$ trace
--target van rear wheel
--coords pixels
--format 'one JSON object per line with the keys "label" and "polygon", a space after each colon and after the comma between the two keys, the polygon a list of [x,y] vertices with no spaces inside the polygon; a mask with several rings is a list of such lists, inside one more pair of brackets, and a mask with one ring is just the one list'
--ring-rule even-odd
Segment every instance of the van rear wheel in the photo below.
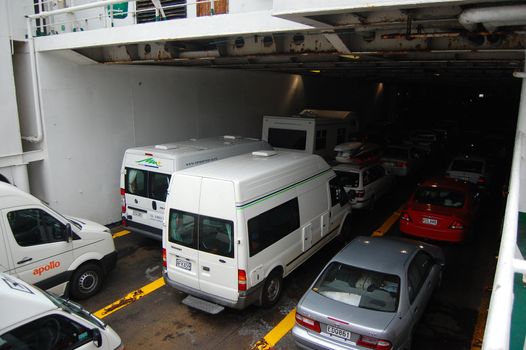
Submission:
{"label": "van rear wheel", "polygon": [[81,300],[86,299],[97,293],[100,289],[102,285],[103,279],[103,271],[100,266],[94,263],[87,263],[80,266],[74,273],[71,282],[70,293],[73,298]]}
{"label": "van rear wheel", "polygon": [[283,281],[281,275],[278,271],[274,270],[266,277],[264,285],[262,295],[262,306],[266,308],[273,306],[279,299],[281,295],[283,287]]}

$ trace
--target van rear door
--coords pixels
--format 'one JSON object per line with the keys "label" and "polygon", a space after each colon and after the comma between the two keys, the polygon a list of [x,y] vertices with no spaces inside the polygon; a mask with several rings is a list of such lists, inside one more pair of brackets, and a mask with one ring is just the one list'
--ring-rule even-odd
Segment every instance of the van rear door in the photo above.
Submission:
{"label": "van rear door", "polygon": [[161,237],[163,218],[167,191],[171,174],[174,171],[173,166],[173,160],[153,154],[140,154],[128,153],[125,165],[125,187],[126,217],[131,228],[135,226],[157,234]]}
{"label": "van rear door", "polygon": [[230,300],[237,301],[238,297],[238,283],[237,248],[235,231],[236,211],[234,191],[234,184],[230,182],[207,178],[203,178],[201,187],[200,200],[199,243],[199,284],[202,291]]}

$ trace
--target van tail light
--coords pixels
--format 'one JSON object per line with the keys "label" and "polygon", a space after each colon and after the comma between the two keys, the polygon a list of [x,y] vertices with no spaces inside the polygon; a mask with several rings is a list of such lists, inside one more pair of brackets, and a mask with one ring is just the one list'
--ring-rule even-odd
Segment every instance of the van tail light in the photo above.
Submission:
{"label": "van tail light", "polygon": [[486,183],[486,178],[481,176],[478,180],[477,183],[479,185],[485,185]]}
{"label": "van tail light", "polygon": [[407,168],[407,162],[403,161],[397,161],[396,164],[397,167]]}
{"label": "van tail light", "polygon": [[121,210],[122,214],[126,213],[126,203],[125,194],[125,190],[124,188],[120,188],[121,200]]}
{"label": "van tail light", "polygon": [[392,344],[388,341],[366,336],[360,336],[360,337],[357,342],[357,345],[371,349],[380,350],[388,350],[392,348]]}
{"label": "van tail light", "polygon": [[408,212],[402,212],[401,217],[400,215],[400,220],[408,222],[411,222],[411,219]]}
{"label": "van tail light", "polygon": [[452,224],[448,227],[451,229],[458,230],[462,230],[464,229],[464,225],[461,221],[457,220],[454,220]]}
{"label": "van tail light", "polygon": [[167,266],[166,250],[165,248],[164,248],[162,249],[162,253],[163,267],[166,268]]}
{"label": "van tail light", "polygon": [[317,321],[311,319],[302,315],[297,312],[296,313],[295,318],[297,323],[302,326],[306,328],[314,331],[318,333],[322,332],[321,331],[320,323]]}
{"label": "van tail light", "polygon": [[355,197],[358,198],[363,198],[365,195],[365,190],[355,190]]}
{"label": "van tail light", "polygon": [[246,271],[242,270],[238,270],[238,291],[246,291],[247,289],[247,282]]}

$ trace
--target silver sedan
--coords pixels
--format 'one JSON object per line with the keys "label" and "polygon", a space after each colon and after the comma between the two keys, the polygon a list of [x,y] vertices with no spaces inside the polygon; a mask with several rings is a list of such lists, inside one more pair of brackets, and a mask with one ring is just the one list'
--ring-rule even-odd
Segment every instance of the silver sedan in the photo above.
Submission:
{"label": "silver sedan", "polygon": [[432,245],[407,239],[378,237],[357,237],[337,254],[333,257],[298,303],[296,314],[296,324],[292,332],[297,345],[305,349],[383,349],[410,349],[413,332],[435,288],[439,285],[444,264],[444,256],[440,248]]}

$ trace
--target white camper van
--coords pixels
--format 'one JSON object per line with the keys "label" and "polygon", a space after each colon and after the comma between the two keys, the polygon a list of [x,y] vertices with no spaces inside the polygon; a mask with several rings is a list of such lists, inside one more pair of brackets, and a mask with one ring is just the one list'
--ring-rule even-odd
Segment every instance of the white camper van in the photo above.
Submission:
{"label": "white camper van", "polygon": [[120,188],[122,200],[122,212],[123,224],[132,231],[161,241],[162,227],[166,196],[171,174],[175,171],[233,156],[258,150],[268,150],[272,147],[267,143],[261,140],[231,136],[215,137],[189,140],[152,146],[139,147],[126,150],[121,169]]}
{"label": "white camper van", "polygon": [[265,306],[273,305],[279,298],[282,288],[282,279],[317,251],[347,228],[350,222],[350,205],[346,194],[334,172],[321,157],[304,153],[277,151],[260,151],[238,156],[174,173],[170,185],[163,234],[164,277],[167,284],[190,295],[182,303],[212,313],[220,312],[225,306],[240,309],[254,303]]}
{"label": "white camper van", "polygon": [[268,142],[277,150],[300,151],[319,155],[327,159],[332,159],[334,156],[334,149],[336,145],[343,143],[349,140],[349,136],[359,131],[358,119],[355,113],[347,111],[336,111],[314,110],[309,109],[301,112],[299,116],[290,117],[264,116],[263,120],[262,135],[262,139]]}
{"label": "white camper van", "polygon": [[105,275],[115,266],[117,255],[110,229],[88,220],[62,216],[31,195],[5,183],[0,183],[0,271],[13,275],[27,282],[60,295],[68,294],[77,299],[87,298],[98,292],[102,285]]}
{"label": "white camper van", "polygon": [[34,287],[15,277],[0,273],[0,323],[0,349],[29,349],[52,350],[58,349],[109,350],[125,350],[120,338],[110,327],[77,304],[46,292]]}

